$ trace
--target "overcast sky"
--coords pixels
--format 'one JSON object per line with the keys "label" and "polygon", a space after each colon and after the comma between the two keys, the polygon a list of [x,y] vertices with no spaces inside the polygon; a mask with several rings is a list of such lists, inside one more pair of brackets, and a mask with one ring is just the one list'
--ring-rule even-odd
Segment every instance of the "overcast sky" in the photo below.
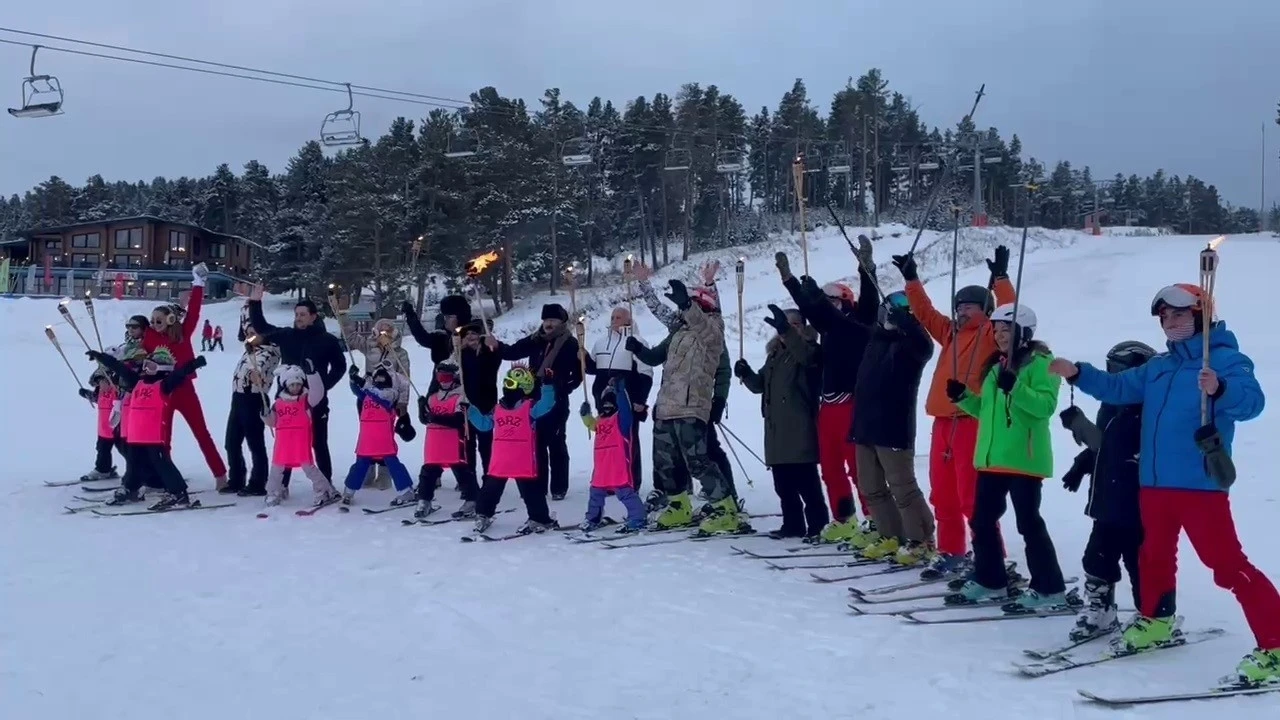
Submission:
{"label": "overcast sky", "polygon": [[[751,113],[775,105],[797,76],[806,80],[811,96],[825,113],[834,92],[870,67],[881,67],[892,88],[910,97],[930,126],[953,126],[966,111],[979,84],[988,86],[976,122],[1022,137],[1026,155],[1092,166],[1095,177],[1164,170],[1213,182],[1235,205],[1259,205],[1262,125],[1269,133],[1267,203],[1280,202],[1280,127],[1274,124],[1280,89],[1274,42],[1280,35],[1280,3],[1263,0],[1076,0],[1050,5],[1042,0],[914,0],[875,3],[856,0],[357,0],[220,0],[216,3],[163,0],[14,0],[0,12],[0,26],[463,100],[486,84],[533,104],[548,86],[582,106],[595,94],[621,105],[637,95],[676,91],[683,82],[714,84],[739,98]],[[66,115],[41,121],[0,117],[0,194],[20,193],[54,173],[76,184],[95,172],[111,180],[207,174],[222,161],[237,169],[253,158],[278,171],[303,141],[316,137],[323,114],[346,104],[339,95],[42,51],[36,71],[58,75],[66,91]],[[367,134],[377,136],[397,114],[418,118],[430,108],[380,100],[357,100]],[[30,48],[0,45],[0,102],[16,103]]]}

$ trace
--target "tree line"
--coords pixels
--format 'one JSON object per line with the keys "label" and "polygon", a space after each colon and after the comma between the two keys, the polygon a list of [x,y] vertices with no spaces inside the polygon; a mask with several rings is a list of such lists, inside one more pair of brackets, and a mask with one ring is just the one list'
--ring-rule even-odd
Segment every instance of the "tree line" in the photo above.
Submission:
{"label": "tree line", "polygon": [[[974,194],[973,164],[981,165],[981,199],[991,222],[1080,228],[1085,215],[1101,208],[1103,224],[1167,225],[1182,233],[1248,232],[1258,228],[1258,212],[1225,204],[1214,186],[1192,176],[1119,174],[1101,181],[1063,159],[1050,168],[1035,158],[1024,158],[1020,137],[965,121],[941,129],[928,127],[902,93],[894,90],[874,68],[835,92],[824,114],[799,78],[774,107],[749,115],[739,100],[714,85],[686,84],[675,93],[636,97],[620,108],[596,96],[583,109],[549,88],[533,108],[488,86],[472,94],[466,109],[436,109],[417,122],[398,117],[385,134],[330,152],[318,141],[306,142],[279,174],[254,160],[237,173],[223,163],[208,177],[109,182],[96,174],[78,188],[55,176],[20,195],[0,200],[0,237],[25,229],[146,213],[248,238],[264,246],[256,268],[273,292],[296,289],[320,295],[331,282],[351,290],[370,289],[384,307],[399,303],[402,287],[424,283],[429,272],[458,281],[468,259],[495,249],[503,261],[484,280],[492,294],[510,305],[518,285],[536,283],[555,290],[565,283],[565,266],[578,262],[577,283],[588,285],[595,280],[596,260],[626,252],[655,267],[702,250],[757,241],[778,230],[795,229],[797,193],[805,199],[810,225],[825,222],[828,204],[847,222],[866,224],[890,221],[918,224],[929,196],[943,179],[940,207],[959,206],[967,222]],[[1029,206],[1022,188],[1028,181],[1040,184]],[[952,223],[950,212],[934,212],[934,225]]]}

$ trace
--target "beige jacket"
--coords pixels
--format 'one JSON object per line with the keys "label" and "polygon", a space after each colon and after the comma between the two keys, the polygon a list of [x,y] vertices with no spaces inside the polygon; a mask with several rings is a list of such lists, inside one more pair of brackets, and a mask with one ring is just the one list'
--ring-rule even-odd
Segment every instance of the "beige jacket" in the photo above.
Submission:
{"label": "beige jacket", "polygon": [[[393,321],[382,319],[375,323],[373,333],[368,335],[348,334],[343,338],[352,350],[362,353],[365,359],[364,373],[368,374],[378,367],[383,365],[404,376],[405,380],[397,385],[397,408],[403,410],[407,407],[410,396],[407,380],[410,375],[410,361],[408,353],[402,346],[402,337]],[[390,342],[379,343],[378,338],[384,330]]]}
{"label": "beige jacket", "polygon": [[656,398],[654,416],[656,420],[696,419],[709,422],[714,391],[715,375],[725,344],[723,315],[717,313],[707,314],[696,303],[680,313],[683,324],[672,334],[662,375],[661,385]]}

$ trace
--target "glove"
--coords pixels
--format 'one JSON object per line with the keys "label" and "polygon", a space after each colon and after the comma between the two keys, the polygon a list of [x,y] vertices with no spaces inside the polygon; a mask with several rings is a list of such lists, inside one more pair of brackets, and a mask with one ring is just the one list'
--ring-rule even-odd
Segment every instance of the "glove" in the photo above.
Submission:
{"label": "glove", "polygon": [[688,290],[684,283],[678,280],[671,280],[669,284],[670,291],[664,295],[674,303],[679,310],[683,311],[688,309],[692,303]]}
{"label": "glove", "polygon": [[399,416],[395,426],[395,433],[405,442],[412,442],[416,437],[416,431],[412,424],[409,416],[407,414]]}
{"label": "glove", "polygon": [[309,358],[305,358],[303,364],[304,371],[307,375],[311,375],[316,373],[314,362]]}
{"label": "glove", "polygon": [[1081,485],[1085,475],[1090,473],[1094,458],[1091,451],[1086,450],[1078,455],[1075,459],[1071,467],[1062,477],[1062,483],[1064,488],[1070,492],[1077,492]]}
{"label": "glove", "polygon": [[993,278],[1003,277],[1007,277],[1010,252],[1008,248],[1003,245],[998,245],[994,252],[994,258],[986,261],[988,267]]}
{"label": "glove", "polygon": [[754,373],[749,363],[743,359],[739,359],[734,363],[733,370],[735,377],[741,378]]}
{"label": "glove", "polygon": [[896,255],[892,256],[892,264],[899,269],[905,281],[909,282],[918,280],[918,276],[917,267],[912,253],[908,253],[903,255]]}
{"label": "glove", "polygon": [[415,314],[415,309],[412,303],[406,300],[401,303],[401,311],[404,316],[410,316]]}
{"label": "glove", "polygon": [[199,355],[194,360],[194,367],[197,369],[207,366],[207,358],[203,355]]}
{"label": "glove", "polygon": [[591,407],[589,402],[585,401],[580,406],[579,414],[584,417],[591,415]]}
{"label": "glove", "polygon": [[635,336],[628,336],[625,341],[624,346],[626,350],[634,355],[644,349],[643,343]]}
{"label": "glove", "polygon": [[349,369],[348,374],[350,381],[355,384],[362,384],[362,379],[360,371],[357,366],[352,365]]}
{"label": "glove", "polygon": [[804,276],[801,280],[801,286],[803,291],[806,296],[814,300],[825,300],[825,296],[821,288],[813,278],[809,276]]}
{"label": "glove", "polygon": [[89,389],[83,388],[78,389],[78,394],[83,398],[93,403],[93,391]]}
{"label": "glove", "polygon": [[783,252],[777,252],[775,255],[775,264],[781,277],[785,280],[793,276],[792,275],[787,255]]}
{"label": "glove", "polygon": [[95,361],[99,361],[104,355],[99,351],[93,350],[88,350],[85,354],[88,358]]}
{"label": "glove", "polygon": [[948,379],[946,382],[946,392],[947,396],[953,403],[961,400],[967,392],[967,386],[955,379]]}
{"label": "glove", "polygon": [[1017,377],[1015,373],[1005,368],[1001,368],[998,373],[996,383],[998,388],[1007,394],[1011,393],[1016,383]]}
{"label": "glove", "polygon": [[418,413],[420,421],[424,426],[431,423],[431,415],[428,404],[428,399],[423,396],[419,396],[417,400]]}
{"label": "glove", "polygon": [[773,317],[766,318],[765,322],[776,329],[779,335],[785,334],[790,327],[786,314],[776,305],[772,304],[767,306]]}
{"label": "glove", "polygon": [[555,375],[553,368],[548,367],[543,371],[542,376],[542,382],[545,384],[549,384],[553,383]]}
{"label": "glove", "polygon": [[873,252],[873,247],[870,239],[864,234],[858,235],[858,249],[855,253],[860,267],[871,276],[875,275],[875,268]]}
{"label": "glove", "polygon": [[[648,418],[648,407],[644,405],[637,406],[633,406],[633,418],[638,422],[645,422]],[[715,402],[713,399],[713,412],[714,414]]]}
{"label": "glove", "polygon": [[[1073,405],[1059,413],[1059,416],[1062,426],[1069,431],[1071,431],[1080,418],[1084,416],[1084,412],[1077,406]],[[1077,443],[1080,444],[1080,442],[1077,438]]]}
{"label": "glove", "polygon": [[722,421],[726,408],[726,399],[713,396],[710,419],[711,423],[718,424]]}
{"label": "glove", "polygon": [[201,262],[192,267],[192,283],[193,287],[204,287],[209,271],[207,265],[203,262]]}
{"label": "glove", "polygon": [[581,416],[581,419],[584,425],[589,431],[594,432],[598,422],[597,418],[588,413]]}

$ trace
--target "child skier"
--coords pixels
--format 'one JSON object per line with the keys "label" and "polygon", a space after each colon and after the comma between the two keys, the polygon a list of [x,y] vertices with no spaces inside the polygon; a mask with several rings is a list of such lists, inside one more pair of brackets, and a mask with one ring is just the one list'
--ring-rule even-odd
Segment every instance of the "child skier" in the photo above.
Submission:
{"label": "child skier", "polygon": [[264,425],[275,429],[275,441],[266,486],[267,493],[266,506],[278,506],[286,497],[283,480],[286,469],[299,468],[313,483],[313,506],[318,507],[337,501],[340,497],[329,478],[325,477],[314,462],[313,451],[313,426],[310,412],[324,399],[325,391],[322,379],[307,360],[309,373],[296,365],[284,366],[277,371],[278,390],[273,405],[263,416]]}
{"label": "child skier", "polygon": [[[1142,404],[1116,405],[1104,403],[1099,409],[1095,425],[1074,405],[1061,414],[1062,423],[1081,442],[1087,443],[1061,481],[1069,492],[1077,492],[1086,474],[1092,476],[1085,513],[1094,521],[1082,560],[1088,606],[1069,635],[1072,640],[1079,641],[1108,634],[1120,627],[1114,588],[1121,578],[1121,563],[1129,575],[1135,606],[1141,608],[1138,560],[1142,539],[1142,529],[1138,501],[1139,490],[1138,461],[1140,454]],[[1117,373],[1143,365],[1156,354],[1154,349],[1138,341],[1125,341],[1114,346],[1106,356],[1107,372]]]}
{"label": "child skier", "polygon": [[369,470],[376,461],[382,461],[387,467],[398,495],[391,502],[392,507],[415,502],[412,480],[407,469],[398,457],[397,435],[406,442],[412,441],[416,433],[407,414],[397,416],[396,402],[406,378],[381,364],[366,378],[362,378],[358,367],[352,366],[349,371],[351,389],[360,402],[360,426],[356,448],[356,460],[347,474],[342,500],[344,506],[351,506],[356,491],[360,489]]}
{"label": "child skier", "polygon": [[[1215,584],[1234,593],[1254,636],[1256,648],[1240,661],[1234,674],[1223,679],[1227,684],[1251,686],[1280,682],[1280,595],[1271,581],[1245,556],[1238,538],[1227,490],[1209,470],[1211,460],[1221,453],[1230,454],[1236,423],[1255,419],[1264,409],[1265,395],[1257,379],[1252,359],[1240,351],[1237,339],[1224,322],[1215,320],[1201,287],[1189,283],[1164,287],[1153,299],[1150,310],[1166,335],[1168,351],[1140,366],[1117,374],[1104,373],[1087,364],[1056,359],[1051,370],[1089,395],[1109,404],[1143,403],[1142,450],[1139,461],[1139,507],[1144,538],[1139,555],[1141,589],[1139,612],[1115,644],[1123,652],[1140,652],[1178,642],[1180,618],[1176,616],[1176,577],[1179,536],[1185,530],[1201,561],[1212,570]],[[1201,404],[1208,397],[1209,424],[1202,423]],[[1199,444],[1209,445],[1207,453]]]}
{"label": "child skier", "polygon": [[1032,338],[1036,328],[1036,314],[1026,305],[1003,304],[991,314],[997,350],[982,367],[980,394],[970,392],[963,381],[953,379],[946,381],[947,394],[958,409],[978,420],[978,437],[974,459],[978,475],[974,512],[971,522],[974,570],[959,592],[946,600],[954,604],[989,602],[1008,597],[1008,575],[1004,563],[998,522],[1006,509],[1006,498],[1012,502],[1019,532],[1023,535],[1031,586],[1007,607],[1010,611],[1044,609],[1066,603],[1064,580],[1048,530],[1040,513],[1043,479],[1054,473],[1049,422],[1056,408],[1061,379],[1048,371],[1051,357],[1048,347]]}
{"label": "child skier", "polygon": [[[468,418],[473,427],[482,432],[493,432],[493,438],[490,465],[477,499],[474,533],[485,533],[492,524],[494,515],[508,480],[515,480],[528,515],[528,521],[517,531],[521,534],[540,533],[557,526],[548,506],[545,486],[538,482],[536,422],[555,408],[556,397],[553,384],[537,382],[527,366],[517,363],[512,366],[503,379],[503,391],[492,413],[485,415],[473,405],[468,410]],[[533,397],[536,389],[538,394],[537,401]]]}
{"label": "child skier", "polygon": [[419,419],[425,428],[424,459],[419,475],[417,490],[417,506],[414,513],[416,519],[424,519],[438,509],[433,503],[435,492],[445,469],[450,469],[460,490],[463,503],[460,509],[451,514],[454,519],[473,518],[476,513],[476,501],[479,491],[475,470],[466,460],[466,410],[469,404],[465,398],[459,376],[459,366],[447,360],[436,365],[434,376],[438,390],[418,399]]}
{"label": "child skier", "polygon": [[[126,450],[120,434],[119,417],[116,411],[116,403],[121,394],[117,386],[108,375],[104,367],[100,366],[89,377],[89,388],[79,388],[79,394],[95,406],[97,411],[95,461],[93,470],[80,478],[81,482],[116,479],[120,477],[112,461],[112,448],[116,449],[122,457],[126,457]],[[118,358],[122,348],[111,348],[108,352]]]}
{"label": "child skier", "polygon": [[142,500],[139,492],[146,474],[153,474],[164,486],[167,495],[147,509],[157,512],[193,506],[188,495],[186,481],[173,463],[165,444],[164,418],[172,395],[197,370],[205,365],[204,356],[198,356],[178,369],[173,367],[173,357],[165,346],[152,351],[138,373],[115,358],[102,352],[90,350],[87,355],[104,366],[128,385],[133,385],[127,424],[129,463],[123,488],[117,490],[112,505]]}
{"label": "child skier", "polygon": [[591,416],[589,403],[583,402],[580,415],[587,428],[595,433],[594,448],[594,464],[588,506],[585,519],[578,528],[585,533],[601,528],[606,498],[613,493],[627,510],[627,521],[616,531],[623,534],[639,532],[645,528],[647,517],[646,507],[634,487],[632,455],[638,449],[632,445],[634,416],[631,403],[622,375],[609,380],[601,393],[598,406],[600,417]]}

